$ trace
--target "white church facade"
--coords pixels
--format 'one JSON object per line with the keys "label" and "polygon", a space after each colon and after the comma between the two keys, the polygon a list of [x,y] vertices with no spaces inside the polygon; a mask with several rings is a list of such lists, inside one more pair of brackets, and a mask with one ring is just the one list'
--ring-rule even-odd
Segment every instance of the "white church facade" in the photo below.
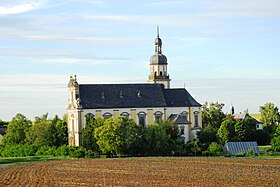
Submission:
{"label": "white church facade", "polygon": [[201,130],[202,126],[201,106],[188,92],[185,88],[170,88],[170,80],[166,65],[168,65],[166,56],[162,54],[162,41],[157,33],[157,37],[155,40],[155,53],[150,59],[150,73],[148,83],[130,84],[78,84],[77,77],[73,77],[71,76],[68,84],[69,92],[68,115],[68,128],[69,146],[80,146],[82,141],[82,130],[85,126],[86,122],[86,116],[91,115],[95,118],[115,118],[119,116],[124,116],[134,120],[136,123],[146,127],[150,124],[154,123],[158,120],[172,120],[179,128],[179,133],[185,142],[197,138],[197,132]]}

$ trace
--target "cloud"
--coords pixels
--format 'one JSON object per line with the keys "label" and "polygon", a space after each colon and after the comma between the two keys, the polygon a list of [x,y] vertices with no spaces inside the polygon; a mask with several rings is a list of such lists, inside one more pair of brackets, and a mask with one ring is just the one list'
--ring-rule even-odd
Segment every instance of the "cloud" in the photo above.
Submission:
{"label": "cloud", "polygon": [[44,3],[44,1],[42,0],[12,0],[14,1],[8,0],[3,0],[1,1],[0,2],[0,15],[17,14],[32,11],[32,10],[40,8]]}

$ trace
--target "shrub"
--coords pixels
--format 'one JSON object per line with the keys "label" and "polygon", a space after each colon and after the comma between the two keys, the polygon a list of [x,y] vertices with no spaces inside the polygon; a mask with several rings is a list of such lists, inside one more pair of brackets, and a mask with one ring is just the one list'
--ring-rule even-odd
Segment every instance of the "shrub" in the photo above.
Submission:
{"label": "shrub", "polygon": [[219,145],[217,144],[219,143],[213,142],[209,145],[208,150],[210,155],[212,156],[216,156],[221,155],[222,151],[222,147]]}
{"label": "shrub", "polygon": [[245,157],[246,153],[247,152],[243,151],[241,152],[236,154],[235,157]]}
{"label": "shrub", "polygon": [[58,147],[56,153],[57,156],[69,156],[69,147],[67,145],[63,145],[63,146]]}

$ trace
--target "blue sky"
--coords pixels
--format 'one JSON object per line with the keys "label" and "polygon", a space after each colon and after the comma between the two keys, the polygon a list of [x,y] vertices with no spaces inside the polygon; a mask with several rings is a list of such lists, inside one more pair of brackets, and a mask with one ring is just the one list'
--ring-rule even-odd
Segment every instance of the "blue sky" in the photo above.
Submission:
{"label": "blue sky", "polygon": [[94,0],[0,0],[0,119],[9,120],[17,113],[22,113],[31,119],[48,111],[51,116],[55,114],[63,115],[66,111],[68,93],[66,85],[71,74],[77,74],[79,83],[130,82],[146,82],[149,72],[149,58],[154,52],[153,42],[156,36],[156,26],[160,25],[160,36],[163,41],[163,53],[167,56],[169,65],[169,73],[172,80],[171,85],[175,87],[181,87],[185,84],[188,91],[201,103],[218,101],[226,104],[224,111],[228,112],[231,103],[236,107],[236,111],[243,111],[247,109],[254,113],[258,112],[259,106],[271,101],[280,107],[280,0],[274,0],[181,0],[144,0],[134,1],[122,0],[116,1]]}

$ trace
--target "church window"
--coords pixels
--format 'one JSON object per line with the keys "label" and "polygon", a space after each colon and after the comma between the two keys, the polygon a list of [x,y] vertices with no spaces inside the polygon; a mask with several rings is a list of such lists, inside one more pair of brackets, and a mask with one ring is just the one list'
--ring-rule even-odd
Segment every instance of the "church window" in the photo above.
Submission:
{"label": "church window", "polygon": [[107,112],[103,114],[103,118],[106,119],[113,117],[112,116],[112,114],[108,112]]}
{"label": "church window", "polygon": [[198,117],[198,113],[200,113],[196,111],[195,113],[194,111],[194,127],[199,127]]}
{"label": "church window", "polygon": [[184,135],[184,126],[180,126],[180,135]]}
{"label": "church window", "polygon": [[142,112],[138,113],[139,124],[143,126],[143,128],[146,124],[146,113]]}
{"label": "church window", "polygon": [[158,111],[154,113],[155,118],[155,122],[156,120],[157,122],[162,120],[162,117],[163,113],[159,111]]}
{"label": "church window", "polygon": [[130,114],[126,112],[122,112],[120,115],[129,119],[129,116]]}
{"label": "church window", "polygon": [[85,116],[86,121],[86,125],[92,124],[94,119],[94,114],[90,113],[87,113]]}

